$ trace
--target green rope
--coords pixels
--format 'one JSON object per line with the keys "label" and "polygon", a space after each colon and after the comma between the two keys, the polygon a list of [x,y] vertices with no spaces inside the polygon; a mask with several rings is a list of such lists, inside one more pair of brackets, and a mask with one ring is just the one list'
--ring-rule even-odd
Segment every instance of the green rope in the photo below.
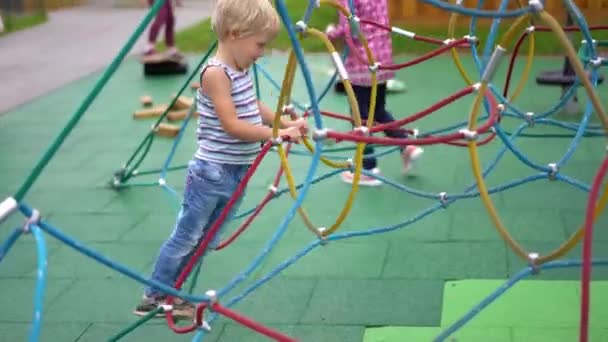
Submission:
{"label": "green rope", "polygon": [[110,338],[107,342],[113,342],[117,341],[128,334],[135,330],[137,328],[153,318],[159,313],[163,313],[164,311],[163,307],[159,305],[159,307],[152,311],[147,314],[126,328],[115,336]]}

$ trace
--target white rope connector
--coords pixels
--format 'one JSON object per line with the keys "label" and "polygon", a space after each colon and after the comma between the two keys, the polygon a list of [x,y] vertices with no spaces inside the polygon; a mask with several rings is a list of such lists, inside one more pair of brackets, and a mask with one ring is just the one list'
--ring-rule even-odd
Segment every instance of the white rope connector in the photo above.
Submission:
{"label": "white rope connector", "polygon": [[539,12],[543,10],[545,8],[540,0],[529,0],[529,7],[535,12]]}
{"label": "white rope connector", "polygon": [[413,129],[412,130],[412,135],[411,133],[412,138],[417,139],[419,137],[420,133],[419,129],[415,128]]}
{"label": "white rope connector", "polygon": [[307,29],[308,28],[307,24],[303,21],[298,21],[296,24],[296,28],[300,33],[304,33]]}
{"label": "white rope connector", "polygon": [[369,130],[367,126],[359,126],[355,128],[354,129],[355,132],[359,132],[364,135],[369,135]]}
{"label": "white rope connector", "polygon": [[327,238],[322,235],[327,229],[326,227],[319,227],[318,229],[317,227],[317,231],[320,235],[319,237],[320,241],[320,244],[324,246],[325,244],[326,246],[328,242]]}
{"label": "white rope connector", "polygon": [[475,131],[473,131],[466,129],[462,129],[458,132],[464,135],[465,140],[469,141],[473,141],[477,139],[478,135],[479,134]]}
{"label": "white rope connector", "polygon": [[158,181],[158,183],[161,187],[162,186],[166,185],[166,180],[164,178],[160,178]]}
{"label": "white rope connector", "polygon": [[274,194],[276,194],[278,190],[278,188],[272,184],[268,187],[268,190]]}
{"label": "white rope connector", "polygon": [[535,26],[532,25],[532,26],[527,27],[525,31],[528,33],[532,33],[535,32]]}
{"label": "white rope connector", "polygon": [[173,305],[165,304],[161,304],[160,306],[163,310],[165,312],[169,312],[173,310]]}
{"label": "white rope connector", "polygon": [[416,35],[414,32],[409,31],[402,29],[398,27],[393,26],[391,29],[392,32],[397,34],[402,35],[411,39],[414,39]]}
{"label": "white rope connector", "polygon": [[278,136],[280,137],[272,138],[271,137],[270,141],[272,144],[272,146],[277,146],[283,143],[283,141],[282,137]]}
{"label": "white rope connector", "polygon": [[479,40],[479,38],[475,36],[467,35],[466,34],[463,38],[467,40],[468,43],[477,43]]}
{"label": "white rope connector", "polygon": [[329,130],[326,128],[322,128],[324,129],[315,129],[312,135],[313,140],[316,141],[323,140],[327,138],[327,134]]}
{"label": "white rope connector", "polygon": [[34,208],[30,217],[26,219],[25,223],[22,229],[23,229],[24,232],[29,232],[31,231],[30,227],[32,226],[30,225],[38,225],[40,221],[41,216],[40,212],[36,209]]}
{"label": "white rope connector", "polygon": [[456,40],[452,38],[448,38],[449,39],[445,39],[443,42],[444,45],[448,45],[454,42]]}
{"label": "white rope connector", "polygon": [[472,86],[475,91],[479,91],[480,87],[481,87],[481,83],[479,82],[476,83],[472,85]]}
{"label": "white rope connector", "polygon": [[208,299],[210,300],[208,308],[210,308],[212,305],[217,303],[218,302],[217,293],[215,290],[209,290],[205,292],[205,295],[210,298]]}
{"label": "white rope connector", "polygon": [[530,127],[534,126],[535,121],[534,120],[534,113],[532,112],[526,112],[525,114],[526,120],[528,123]]}
{"label": "white rope connector", "polygon": [[596,68],[602,65],[605,58],[599,57],[596,58],[589,61],[590,65]]}
{"label": "white rope connector", "polygon": [[353,160],[352,158],[348,158],[346,162],[347,166],[347,168],[353,168],[354,166]]}
{"label": "white rope connector", "polygon": [[540,269],[540,266],[536,263],[539,257],[539,254],[537,253],[529,253],[528,256],[528,261],[529,265],[532,269],[533,273],[535,274],[539,273]]}
{"label": "white rope connector", "polygon": [[4,221],[11,214],[18,208],[18,202],[12,197],[8,197],[0,203],[0,223]]}
{"label": "white rope connector", "polygon": [[295,114],[295,109],[294,105],[290,103],[291,104],[285,105],[283,106],[282,113],[285,114]]}
{"label": "white rope connector", "polygon": [[504,104],[498,104],[497,107],[497,111],[498,109],[499,113],[503,113],[504,112],[506,108]]}
{"label": "white rope connector", "polygon": [[443,192],[439,193],[439,199],[442,206],[445,207],[447,206],[448,199],[447,192]]}
{"label": "white rope connector", "polygon": [[375,73],[379,70],[380,64],[379,62],[375,62],[373,65],[369,65],[368,67],[370,71],[370,72]]}
{"label": "white rope connector", "polygon": [[555,180],[555,177],[558,172],[557,164],[555,163],[549,163],[548,166],[550,170],[549,174],[548,175],[550,180]]}
{"label": "white rope connector", "polygon": [[342,80],[344,80],[344,81],[349,79],[349,76],[347,71],[342,61],[340,54],[336,51],[335,51],[331,53],[332,62],[338,71],[338,72]]}
{"label": "white rope connector", "polygon": [[497,45],[492,54],[488,62],[485,70],[482,76],[482,80],[485,82],[490,82],[493,78],[502,59],[506,51],[506,49],[499,45]]}

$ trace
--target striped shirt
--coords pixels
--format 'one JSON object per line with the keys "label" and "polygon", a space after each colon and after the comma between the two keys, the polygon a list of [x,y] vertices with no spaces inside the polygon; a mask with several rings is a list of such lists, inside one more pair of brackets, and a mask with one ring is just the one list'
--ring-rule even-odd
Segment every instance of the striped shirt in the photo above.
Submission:
{"label": "striped shirt", "polygon": [[[366,39],[369,47],[376,62],[385,65],[393,64],[392,36],[390,31],[384,30],[371,25],[360,23],[361,32]],[[380,24],[390,26],[387,0],[354,0],[354,14],[360,18],[371,20]],[[367,64],[362,63],[353,55],[351,50],[344,64],[352,84],[360,86],[372,86],[371,73]],[[339,22],[336,28],[333,32],[328,33],[328,37],[333,40],[346,37],[347,35],[352,37],[355,48],[355,52],[367,62],[367,56],[364,47],[359,41],[357,36],[352,36],[350,30],[350,25],[348,20],[340,11],[339,16]],[[377,70],[377,81],[381,84],[395,77],[395,72],[391,70]],[[339,3],[348,8],[348,0],[338,0]]]}
{"label": "striped shirt", "polygon": [[[261,142],[251,142],[243,141],[228,134],[223,128],[219,119],[216,114],[215,107],[209,97],[200,87],[196,97],[197,111],[199,115],[197,132],[198,148],[195,158],[218,163],[231,164],[251,164],[261,150]],[[237,71],[215,58],[210,58],[201,71],[201,78],[206,69],[210,67],[222,67],[231,82],[232,86],[231,95],[238,119],[253,125],[262,125],[262,118],[258,107],[256,94],[253,85],[249,70],[242,72]]]}

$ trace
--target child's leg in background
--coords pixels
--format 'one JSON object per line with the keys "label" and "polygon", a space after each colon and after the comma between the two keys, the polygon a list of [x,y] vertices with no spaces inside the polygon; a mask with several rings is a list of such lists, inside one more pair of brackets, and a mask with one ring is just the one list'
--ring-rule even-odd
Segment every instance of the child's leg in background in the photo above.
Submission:
{"label": "child's leg in background", "polygon": [[167,0],[165,6],[167,7],[166,14],[166,18],[164,31],[165,35],[165,43],[170,52],[174,52],[175,40],[175,17],[173,8],[171,0]]}
{"label": "child's leg in background", "polygon": [[[386,95],[387,87],[386,83],[378,85],[375,118],[375,122],[380,124],[389,123],[395,121],[395,120],[391,113],[386,110]],[[398,128],[385,131],[384,132],[385,135],[392,138],[406,138],[407,136],[405,130]]]}
{"label": "child's leg in background", "polygon": [[[173,16],[171,4],[171,0],[166,0],[165,2],[159,10],[149,30],[148,38],[148,42],[145,53],[154,53],[154,46],[161,28],[165,25],[165,35],[167,35],[167,31],[169,31],[169,21]],[[153,5],[155,0],[148,0],[148,4],[151,6]],[[173,32],[173,28],[170,28],[171,32]]]}
{"label": "child's leg in background", "polygon": [[[371,87],[353,85],[353,89],[358,105],[361,119],[364,123],[363,122],[364,127],[369,116],[368,112],[371,99]],[[377,167],[377,160],[372,156],[374,153],[374,147],[368,144],[364,147],[363,169],[369,171]]]}
{"label": "child's leg in background", "polygon": [[[389,123],[395,121],[395,120],[391,113],[386,110],[386,98],[387,84],[382,84],[378,86],[377,95],[377,101],[374,121],[379,124]],[[420,156],[423,152],[422,148],[410,144],[409,146],[401,147],[401,155],[403,163],[403,169],[404,173],[408,172],[412,166],[412,162]],[[385,135],[392,138],[398,138],[402,139],[407,137],[406,130],[401,127],[384,131]]]}

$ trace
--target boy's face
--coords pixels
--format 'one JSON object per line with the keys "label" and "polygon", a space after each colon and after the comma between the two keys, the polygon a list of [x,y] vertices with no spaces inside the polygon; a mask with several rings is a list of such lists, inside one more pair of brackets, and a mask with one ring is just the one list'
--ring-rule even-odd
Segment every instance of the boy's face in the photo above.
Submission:
{"label": "boy's face", "polygon": [[233,52],[239,67],[244,69],[248,68],[260,58],[264,55],[265,48],[272,37],[266,34],[254,34],[239,38],[235,38],[232,42],[232,46]]}

